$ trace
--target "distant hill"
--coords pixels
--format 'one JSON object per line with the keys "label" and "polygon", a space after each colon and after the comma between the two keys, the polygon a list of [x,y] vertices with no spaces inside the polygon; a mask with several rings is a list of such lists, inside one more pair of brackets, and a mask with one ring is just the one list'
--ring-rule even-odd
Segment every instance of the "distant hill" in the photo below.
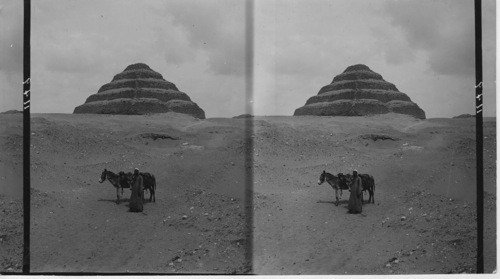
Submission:
{"label": "distant hill", "polygon": [[253,118],[254,116],[250,114],[242,114],[240,115],[232,117],[236,119],[241,118]]}
{"label": "distant hill", "polygon": [[475,115],[467,114],[463,114],[459,115],[452,118],[475,118]]}
{"label": "distant hill", "polygon": [[0,112],[0,114],[13,114],[22,113],[22,111],[16,110],[7,110],[9,111]]}

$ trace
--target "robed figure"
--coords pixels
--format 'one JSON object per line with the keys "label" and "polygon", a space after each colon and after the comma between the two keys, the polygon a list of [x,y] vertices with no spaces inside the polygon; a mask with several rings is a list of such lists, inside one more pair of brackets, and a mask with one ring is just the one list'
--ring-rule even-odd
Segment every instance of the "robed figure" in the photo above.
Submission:
{"label": "robed figure", "polygon": [[357,214],[362,212],[362,183],[361,179],[358,175],[357,171],[353,171],[353,180],[350,191],[350,195],[349,199],[348,206],[349,213]]}
{"label": "robed figure", "polygon": [[143,200],[144,192],[143,183],[143,179],[138,170],[137,169],[134,171],[133,182],[131,189],[131,194],[129,206],[131,212],[142,212],[143,210]]}

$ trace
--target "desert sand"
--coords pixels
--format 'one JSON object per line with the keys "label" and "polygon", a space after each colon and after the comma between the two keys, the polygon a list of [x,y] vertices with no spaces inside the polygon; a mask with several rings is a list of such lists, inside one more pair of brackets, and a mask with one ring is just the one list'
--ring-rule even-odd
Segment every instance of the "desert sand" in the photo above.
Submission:
{"label": "desert sand", "polygon": [[[147,116],[104,115],[32,114],[31,159],[32,189],[31,271],[36,272],[142,272],[167,273],[246,273],[250,268],[247,251],[248,233],[245,214],[245,182],[247,165],[245,159],[244,120],[234,121],[223,119],[198,120],[188,115],[170,113]],[[116,191],[109,182],[98,183],[101,173],[105,168],[112,171],[133,171],[136,167],[157,177],[156,202],[145,203],[143,213],[128,213],[127,201],[116,204]],[[124,198],[129,199],[130,190],[125,189]]]}
{"label": "desert sand", "polygon": [[[254,272],[258,274],[422,274],[475,272],[476,260],[476,247],[475,190],[476,183],[475,142],[475,119],[434,119],[422,120],[395,114],[366,117],[319,117],[311,116],[289,117],[255,117],[254,154]],[[375,204],[365,204],[361,215],[347,214],[348,191],[344,191],[339,207],[334,205],[335,191],[327,184],[318,185],[319,174],[324,170],[333,174],[351,173],[354,168],[375,177]],[[494,119],[485,120],[485,271],[492,272],[496,264],[495,150],[496,144]],[[373,141],[371,135],[383,135],[393,139]],[[366,192],[364,199],[369,200]]]}
{"label": "desert sand", "polygon": [[[298,274],[414,274],[475,272],[476,241],[475,196],[476,177],[475,156],[475,119],[437,119],[417,120],[411,117],[392,114],[366,117],[262,116],[253,117],[253,150],[245,142],[246,119],[230,119],[216,118],[201,120],[175,113],[140,116],[45,114],[32,114],[31,135],[31,272],[128,272]],[[2,176],[0,241],[1,271],[21,271],[22,265],[22,115],[0,115],[2,148],[6,151],[0,153]],[[128,213],[127,201],[115,204],[116,193],[110,182],[98,183],[102,169],[132,171],[135,167],[153,173],[157,178],[156,203],[145,203],[144,213]],[[496,162],[496,142],[495,119],[484,119],[485,231],[485,272],[493,272],[496,261]],[[334,174],[351,172],[354,168],[375,177],[375,204],[365,204],[361,215],[347,214],[348,191],[344,191],[339,206],[334,205],[334,192],[328,184],[317,185],[320,173],[325,170]],[[247,229],[246,197],[251,197],[253,216],[252,233]],[[253,196],[245,193],[246,182],[253,183]],[[378,134],[389,139],[373,141]],[[253,155],[253,163],[247,160],[247,154]],[[131,192],[125,188],[124,200]]]}
{"label": "desert sand", "polygon": [[23,174],[23,114],[15,113],[17,114],[0,114],[0,215],[0,272],[4,271],[11,272],[22,272],[23,258]]}

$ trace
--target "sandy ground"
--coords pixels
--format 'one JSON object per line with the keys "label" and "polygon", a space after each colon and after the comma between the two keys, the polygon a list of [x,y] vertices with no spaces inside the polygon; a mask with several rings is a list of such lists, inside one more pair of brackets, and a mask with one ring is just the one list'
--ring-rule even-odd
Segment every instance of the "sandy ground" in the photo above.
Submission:
{"label": "sandy ground", "polygon": [[[389,114],[371,117],[256,117],[254,141],[254,272],[258,274],[414,274],[475,272],[476,238],[475,199],[476,172],[475,163],[475,119],[431,119],[422,121],[403,116]],[[344,192],[339,206],[334,206],[335,194],[328,184],[317,185],[321,171],[325,170],[334,174],[351,172],[356,168],[359,172],[373,175],[376,183],[374,204],[365,204],[361,215],[346,214],[349,192]],[[485,198],[485,264],[487,272],[492,272],[496,265],[495,148],[495,120],[485,122]],[[365,136],[370,134],[390,136],[395,140],[373,140]]]}
{"label": "sandy ground", "polygon": [[[32,114],[31,159],[31,271],[36,272],[128,272],[299,274],[414,274],[475,272],[476,247],[475,188],[475,119],[431,119],[423,121],[393,114],[370,117],[255,117],[253,141],[253,234],[247,231],[245,209],[245,178],[252,165],[245,160],[245,119],[214,119],[200,120],[177,114],[136,116]],[[1,164],[0,211],[0,271],[21,271],[22,264],[22,115],[0,115]],[[127,200],[115,205],[115,191],[109,182],[98,183],[102,169],[131,171],[136,167],[156,175],[158,183],[156,203],[146,203],[144,213],[128,213]],[[485,119],[484,132],[485,228],[485,268],[489,273],[496,268],[496,142],[495,119]],[[334,206],[334,192],[327,184],[316,185],[321,171],[348,173],[354,168],[373,175],[376,183],[374,204],[365,204],[361,215],[347,215],[348,192],[344,192],[339,206]],[[370,140],[369,134],[390,136],[395,140]],[[151,133],[179,138],[153,139]],[[253,263],[247,256],[252,247]],[[128,198],[130,191],[125,189],[124,199]]]}
{"label": "sandy ground", "polygon": [[[56,114],[32,114],[32,194],[31,267],[32,272],[149,272],[172,273],[245,273],[250,271],[250,261],[246,258],[248,233],[245,214],[245,171],[244,120],[230,121],[223,119],[197,120],[191,117],[175,114],[144,116],[79,115]],[[155,175],[157,180],[156,203],[146,203],[144,213],[129,213],[126,201],[117,206],[115,190],[109,182],[98,183],[103,168],[113,171],[132,171],[135,167]],[[151,133],[175,138],[152,139]],[[125,198],[129,199],[130,191],[125,189]]]}
{"label": "sandy ground", "polygon": [[17,272],[22,271],[23,247],[23,193],[22,189],[23,185],[23,149],[22,142],[23,132],[22,127],[23,121],[22,114],[1,114],[0,117],[0,271]]}

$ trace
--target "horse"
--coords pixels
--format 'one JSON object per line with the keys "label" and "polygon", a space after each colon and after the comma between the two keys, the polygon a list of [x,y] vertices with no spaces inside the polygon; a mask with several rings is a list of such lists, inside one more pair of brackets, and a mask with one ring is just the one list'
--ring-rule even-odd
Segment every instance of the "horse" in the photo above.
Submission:
{"label": "horse", "polygon": [[[131,177],[132,173],[125,173],[122,171],[117,174],[116,174],[111,171],[106,170],[108,169],[104,169],[99,180],[99,183],[102,183],[107,179],[116,189],[117,198],[116,203],[119,204],[120,202],[120,198],[123,193],[123,188],[129,188],[132,186],[131,185],[129,181],[129,177]],[[119,191],[121,188],[121,195],[120,195]]]}
{"label": "horse", "polygon": [[[156,182],[155,176],[147,172],[140,172],[139,175],[141,175],[143,179],[143,184],[144,190],[149,190],[150,193],[149,202],[153,201],[154,202],[155,202]],[[131,186],[133,182],[134,184],[135,176],[131,175],[128,179],[130,184]]]}
{"label": "horse", "polygon": [[347,184],[339,183],[341,182],[338,176],[333,175],[324,171],[323,171],[320,176],[319,180],[318,181],[318,185],[320,185],[326,181],[327,182],[328,182],[335,191],[335,195],[336,199],[335,204],[337,207],[339,203],[339,197],[338,192],[340,189],[340,196],[342,196],[342,190],[348,190],[349,188]]}
{"label": "horse", "polygon": [[[368,191],[369,193],[369,199],[368,203],[370,203],[370,200],[373,204],[374,203],[374,199],[375,183],[373,176],[368,174],[358,174],[358,176],[360,176],[362,184],[362,191]],[[351,174],[347,174],[345,175],[341,173],[338,174],[341,186],[348,185],[350,188],[350,184],[351,186],[353,180],[353,176]],[[362,201],[363,203],[363,199],[362,197]]]}

